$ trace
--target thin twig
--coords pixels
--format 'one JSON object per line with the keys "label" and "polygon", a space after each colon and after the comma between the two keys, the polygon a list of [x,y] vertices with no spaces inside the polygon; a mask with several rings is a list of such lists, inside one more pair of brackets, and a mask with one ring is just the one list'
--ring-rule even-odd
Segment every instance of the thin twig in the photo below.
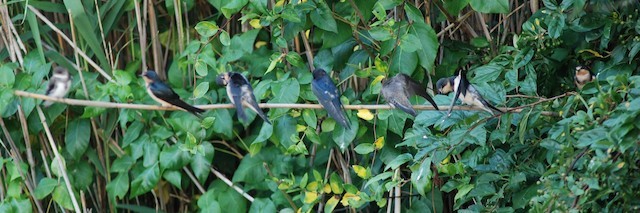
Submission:
{"label": "thin twig", "polygon": [[301,31],[300,34],[302,38],[303,43],[305,47],[305,52],[310,70],[314,70],[315,68],[313,64],[313,54],[308,40],[306,35],[305,31]]}
{"label": "thin twig", "polygon": [[[181,110],[176,108],[157,105],[134,104],[84,100],[63,98],[58,98],[50,97],[45,95],[18,90],[14,90],[15,95],[56,102],[64,103],[68,105],[85,106],[108,108],[121,108],[145,110],[155,110],[170,111]],[[262,103],[258,105],[261,108],[284,108],[307,109],[323,109],[320,104],[279,103]],[[389,110],[393,108],[387,104],[380,105],[344,105],[344,109],[351,110],[362,110],[366,109],[373,110]],[[196,107],[203,109],[231,109],[236,107],[232,104],[210,104],[208,105],[196,105]],[[532,105],[538,104],[539,102],[536,103],[512,108],[503,107],[498,109],[514,113],[518,113],[522,111],[522,108]],[[473,111],[482,111],[485,109],[469,106],[454,106],[452,110]],[[412,107],[416,110],[436,110],[432,105],[415,105]],[[541,115],[550,116],[558,116],[558,112],[545,111],[541,111]],[[438,106],[441,111],[447,111],[450,106]],[[553,100],[561,97],[554,97],[554,98],[544,100]]]}
{"label": "thin twig", "polygon": [[[286,193],[283,189],[279,189],[294,210],[296,212],[297,212],[299,208],[297,206],[293,201],[290,195]],[[263,162],[263,166],[266,170],[270,177],[274,178],[278,184],[278,185],[282,183],[281,182],[280,179],[275,176],[271,171],[269,168],[269,167],[266,162]]]}
{"label": "thin twig", "polygon": [[228,186],[232,188],[239,193],[249,201],[252,203],[253,203],[255,199],[244,191],[244,190],[235,185],[227,178],[222,174],[213,168],[211,168],[212,173],[217,177],[227,184]]}
{"label": "thin twig", "polygon": [[196,187],[200,192],[200,193],[204,194],[206,191],[202,185],[200,184],[198,180],[189,169],[186,166],[182,168],[183,170],[187,175],[194,183],[196,186]]}
{"label": "thin twig", "polygon": [[36,106],[37,111],[44,129],[52,150],[56,159],[59,169],[64,181],[75,211],[77,212],[81,212],[77,199],[69,180],[66,167],[62,162],[62,157],[58,151],[52,135],[46,122],[46,118],[40,107],[41,106]]}

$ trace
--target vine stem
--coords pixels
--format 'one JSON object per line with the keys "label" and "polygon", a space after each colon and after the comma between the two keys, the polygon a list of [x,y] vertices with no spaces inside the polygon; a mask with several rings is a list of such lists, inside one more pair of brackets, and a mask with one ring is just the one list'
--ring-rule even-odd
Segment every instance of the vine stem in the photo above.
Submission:
{"label": "vine stem", "polygon": [[[59,98],[50,97],[45,95],[18,90],[14,90],[14,95],[44,100],[63,103],[68,105],[85,106],[108,108],[121,108],[145,110],[175,111],[181,109],[156,105],[135,104],[82,100],[77,99]],[[323,109],[320,104],[281,103],[280,103],[260,103],[259,108],[285,108],[308,109]],[[344,109],[349,110],[362,110],[366,109],[371,110],[386,110],[393,109],[392,107],[386,104],[379,104],[377,105],[344,105]],[[210,109],[228,109],[235,108],[233,104],[211,104],[207,105],[196,105],[196,107],[207,110]],[[538,104],[538,103],[511,108],[502,107],[498,109],[512,113],[520,113],[527,106]],[[454,106],[452,110],[473,111],[483,111],[483,109],[481,108],[469,106]],[[416,110],[436,110],[432,105],[415,105],[412,107]],[[541,115],[550,116],[559,116],[558,112],[546,111],[541,111]],[[440,111],[447,111],[450,106],[439,106]],[[547,100],[553,100],[553,98]]]}

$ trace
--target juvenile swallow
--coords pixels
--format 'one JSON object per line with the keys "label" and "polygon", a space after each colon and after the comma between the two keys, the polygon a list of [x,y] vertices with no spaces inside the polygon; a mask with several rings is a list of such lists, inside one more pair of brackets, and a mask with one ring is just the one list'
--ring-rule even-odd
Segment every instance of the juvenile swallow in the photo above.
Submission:
{"label": "juvenile swallow", "polygon": [[398,108],[407,113],[415,117],[417,114],[413,108],[409,100],[410,97],[417,94],[417,95],[421,96],[431,103],[432,107],[433,105],[436,110],[439,110],[437,105],[432,98],[420,84],[403,73],[400,73],[395,76],[382,82],[382,94],[387,102],[394,108]]}
{"label": "juvenile swallow", "polygon": [[462,102],[468,105],[473,105],[479,107],[488,112],[494,115],[494,110],[498,112],[503,113],[503,112],[494,106],[489,103],[483,98],[472,84],[470,84],[465,75],[461,70],[458,75],[452,77],[439,79],[436,85],[439,94],[447,94],[453,91],[455,94],[453,99],[451,103],[447,114],[450,116],[455,101],[459,98],[463,101]]}
{"label": "juvenile swallow", "polygon": [[349,122],[345,113],[342,108],[343,107],[340,99],[340,95],[334,83],[331,79],[323,69],[315,69],[313,72],[313,79],[311,83],[312,91],[317,98],[319,103],[327,110],[328,114],[341,125],[347,129],[350,129]]}
{"label": "juvenile swallow", "polygon": [[[65,97],[69,90],[72,82],[72,79],[67,69],[60,66],[56,66],[53,71],[53,74],[50,79],[45,95],[56,98],[61,98]],[[45,101],[41,104],[46,108],[55,103],[50,101]]]}
{"label": "juvenile swallow", "polygon": [[577,66],[575,69],[574,81],[577,87],[581,90],[584,86],[586,84],[593,81],[595,78],[595,76],[588,67],[584,66]]}
{"label": "juvenile swallow", "polygon": [[259,109],[258,103],[255,98],[251,84],[249,82],[242,74],[234,72],[226,72],[219,75],[216,79],[216,83],[222,86],[226,86],[227,95],[231,103],[235,105],[237,112],[239,118],[247,122],[247,118],[243,108],[243,104],[249,108],[259,115],[265,122],[271,124],[268,118],[264,113],[260,107]]}
{"label": "juvenile swallow", "polygon": [[166,84],[160,80],[156,72],[152,70],[148,70],[142,74],[146,84],[146,88],[148,93],[152,98],[163,106],[169,106],[176,107],[183,110],[191,113],[200,118],[200,113],[204,113],[204,110],[190,105],[181,100],[179,96],[175,93],[173,89]]}

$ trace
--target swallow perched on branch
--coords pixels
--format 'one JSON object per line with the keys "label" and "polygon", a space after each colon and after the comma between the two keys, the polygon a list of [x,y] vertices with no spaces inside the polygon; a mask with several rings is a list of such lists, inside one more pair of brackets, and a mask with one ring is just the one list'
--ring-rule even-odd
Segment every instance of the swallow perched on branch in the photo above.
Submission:
{"label": "swallow perched on branch", "polygon": [[260,116],[267,123],[271,124],[268,118],[264,113],[260,107],[259,109],[258,103],[255,98],[251,84],[249,82],[242,74],[234,72],[226,72],[217,76],[216,83],[221,86],[226,86],[227,95],[231,103],[235,105],[237,111],[238,117],[246,122],[248,119],[243,109],[243,104],[249,108]]}
{"label": "swallow perched on branch", "polygon": [[579,65],[575,69],[574,82],[578,88],[579,89],[581,90],[587,83],[592,82],[595,78],[595,76],[588,67]]}
{"label": "swallow perched on branch", "polygon": [[[50,79],[45,95],[56,98],[61,98],[65,97],[69,90],[72,82],[72,78],[66,68],[60,66],[54,67],[53,73]],[[44,101],[42,104],[45,108],[55,103],[50,101]]]}
{"label": "swallow perched on branch", "polygon": [[451,77],[439,79],[436,85],[439,94],[447,94],[453,91],[455,94],[452,101],[447,114],[449,117],[455,102],[459,97],[463,103],[479,107],[488,112],[494,115],[494,111],[504,113],[497,108],[486,101],[479,93],[476,89],[467,79],[464,72],[460,71],[458,75]]}
{"label": "swallow perched on branch", "polygon": [[318,68],[313,71],[313,79],[311,83],[312,91],[317,98],[319,102],[327,112],[329,116],[333,118],[334,120],[347,129],[350,129],[349,122],[345,113],[343,110],[343,106],[340,99],[340,95],[334,83],[324,70]]}
{"label": "swallow perched on branch", "polygon": [[146,88],[148,93],[152,98],[163,106],[172,106],[191,113],[200,118],[200,113],[204,113],[204,110],[190,105],[181,100],[179,96],[175,93],[173,89],[166,84],[160,80],[156,72],[152,70],[148,70],[142,74],[144,80],[146,84]]}
{"label": "swallow perched on branch", "polygon": [[400,73],[395,76],[391,78],[383,80],[382,85],[382,94],[387,102],[394,108],[398,108],[407,113],[415,117],[417,114],[410,103],[409,98],[414,95],[418,95],[426,99],[437,110],[439,110],[438,106],[432,98],[420,84],[405,74]]}

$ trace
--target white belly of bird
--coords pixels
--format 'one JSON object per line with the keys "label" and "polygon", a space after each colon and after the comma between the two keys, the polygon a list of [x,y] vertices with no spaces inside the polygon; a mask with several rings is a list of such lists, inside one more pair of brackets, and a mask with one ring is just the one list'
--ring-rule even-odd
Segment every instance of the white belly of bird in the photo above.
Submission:
{"label": "white belly of bird", "polygon": [[589,75],[577,75],[576,77],[577,81],[582,83],[583,82],[589,81],[591,80],[591,76]]}
{"label": "white belly of bird", "polygon": [[60,98],[64,97],[68,91],[68,89],[70,85],[70,83],[60,82],[60,81],[55,83],[54,89],[50,92],[49,96],[53,97]]}

